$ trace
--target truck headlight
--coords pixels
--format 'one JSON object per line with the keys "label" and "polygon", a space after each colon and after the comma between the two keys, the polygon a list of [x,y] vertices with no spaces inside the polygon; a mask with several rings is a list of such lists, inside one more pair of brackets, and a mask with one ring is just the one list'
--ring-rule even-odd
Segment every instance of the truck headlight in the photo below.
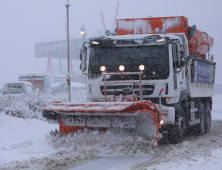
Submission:
{"label": "truck headlight", "polygon": [[120,65],[119,68],[120,71],[124,71],[125,67],[122,65]]}
{"label": "truck headlight", "polygon": [[104,72],[106,69],[106,67],[105,66],[101,66],[100,69],[100,71]]}
{"label": "truck headlight", "polygon": [[139,67],[139,71],[140,69],[141,71],[145,69],[145,66],[144,65],[140,65]]}
{"label": "truck headlight", "polygon": [[92,41],[92,44],[94,44],[98,45],[100,43],[96,41]]}
{"label": "truck headlight", "polygon": [[164,42],[166,40],[163,38],[161,39],[156,40],[156,42]]}

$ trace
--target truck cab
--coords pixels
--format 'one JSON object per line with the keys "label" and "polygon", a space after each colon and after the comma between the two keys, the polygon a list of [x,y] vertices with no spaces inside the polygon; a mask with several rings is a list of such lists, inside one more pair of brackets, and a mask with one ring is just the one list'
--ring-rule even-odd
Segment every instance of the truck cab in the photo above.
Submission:
{"label": "truck cab", "polygon": [[[142,81],[142,94],[143,100],[150,100],[154,102],[158,100],[160,88],[164,88],[164,97],[175,97],[174,94],[177,89],[177,74],[181,72],[185,65],[184,49],[182,45],[180,37],[172,35],[168,36],[162,35],[128,35],[124,36],[115,36],[91,39],[89,43],[89,49],[90,53],[87,61],[88,65],[87,69],[85,70],[87,75],[87,90],[88,98],[94,101],[104,101],[104,82],[102,72],[143,72],[141,77]],[[120,94],[126,95],[135,93],[139,96],[139,75],[110,75],[105,80],[113,83],[113,85],[107,85],[107,95],[115,95],[117,101]],[[180,86],[183,85],[185,90],[185,79],[182,79],[182,75],[180,75],[182,84],[180,82]],[[123,82],[119,85],[116,85],[116,82]]]}

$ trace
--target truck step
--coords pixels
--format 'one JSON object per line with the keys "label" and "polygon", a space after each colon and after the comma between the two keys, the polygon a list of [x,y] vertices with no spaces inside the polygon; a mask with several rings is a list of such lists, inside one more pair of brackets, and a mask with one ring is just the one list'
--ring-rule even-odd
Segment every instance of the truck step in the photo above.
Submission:
{"label": "truck step", "polygon": [[192,108],[194,109],[190,109],[190,112],[194,112],[197,111],[197,108]]}
{"label": "truck step", "polygon": [[192,125],[200,123],[200,119],[195,119],[197,120],[191,121],[190,120],[189,125],[192,126]]}

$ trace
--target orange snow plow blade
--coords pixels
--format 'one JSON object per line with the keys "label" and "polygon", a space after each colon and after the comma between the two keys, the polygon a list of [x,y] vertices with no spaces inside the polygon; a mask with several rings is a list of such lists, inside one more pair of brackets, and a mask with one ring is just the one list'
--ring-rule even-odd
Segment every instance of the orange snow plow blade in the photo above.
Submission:
{"label": "orange snow plow blade", "polygon": [[59,131],[62,133],[66,133],[75,132],[80,129],[89,128],[123,128],[134,129],[136,128],[139,134],[154,139],[154,144],[157,148],[158,144],[158,139],[162,136],[159,134],[160,122],[162,120],[162,116],[160,111],[156,105],[151,102],[147,101],[143,101],[139,102],[103,102],[105,103],[97,102],[90,102],[80,103],[64,102],[62,103],[58,102],[52,103],[47,107],[42,110],[61,114],[62,118],[59,127]]}

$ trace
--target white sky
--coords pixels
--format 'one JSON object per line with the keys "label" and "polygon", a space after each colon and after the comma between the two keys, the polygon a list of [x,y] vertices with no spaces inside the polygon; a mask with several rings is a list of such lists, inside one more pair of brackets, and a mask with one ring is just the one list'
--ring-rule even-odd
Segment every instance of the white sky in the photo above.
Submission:
{"label": "white sky", "polygon": [[[58,40],[60,40],[66,36],[65,28],[66,14],[65,0],[0,0],[0,88],[6,82],[18,80],[18,74],[26,72],[47,72],[47,59],[35,58],[35,43]],[[89,35],[99,30],[103,31],[103,27],[100,12],[103,12],[106,28],[111,29],[113,24],[116,7],[118,1],[120,2],[117,19],[124,18],[144,18],[148,16],[158,17],[175,16],[184,16],[188,18],[189,26],[196,25],[199,30],[207,33],[214,38],[214,45],[210,52],[215,55],[215,61],[217,62],[216,79],[216,83],[222,83],[222,75],[221,77],[222,68],[218,68],[222,64],[221,53],[222,48],[221,45],[222,35],[221,31],[222,25],[221,20],[222,12],[221,8],[222,4],[222,0],[159,0],[153,1],[153,0],[70,0],[70,35],[77,37],[80,37],[79,31],[84,23]],[[58,65],[58,60],[53,60],[53,64]],[[79,66],[76,64],[74,69],[77,72]]]}

